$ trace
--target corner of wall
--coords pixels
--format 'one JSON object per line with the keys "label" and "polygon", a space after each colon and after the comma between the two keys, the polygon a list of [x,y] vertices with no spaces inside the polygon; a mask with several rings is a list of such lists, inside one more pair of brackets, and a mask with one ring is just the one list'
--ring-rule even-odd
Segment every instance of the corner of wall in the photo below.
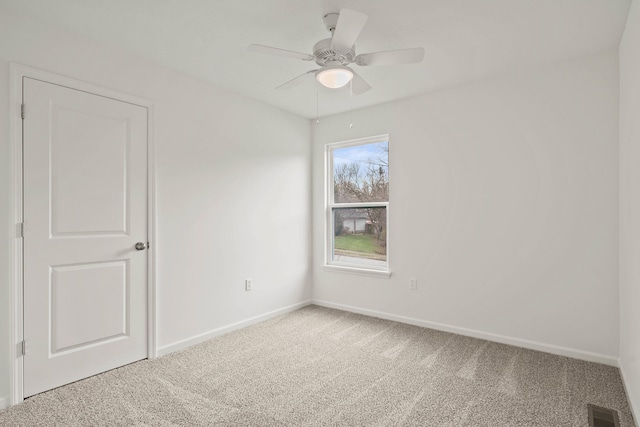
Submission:
{"label": "corner of wall", "polygon": [[622,382],[629,404],[634,421],[638,425],[640,422],[640,400],[635,399],[632,391],[629,387],[625,378],[630,378],[625,372],[624,366],[621,359],[618,364],[620,371]]}
{"label": "corner of wall", "polygon": [[284,307],[234,323],[224,326],[169,344],[156,349],[156,356],[160,357],[174,352],[197,344],[228,333],[272,318],[281,315],[297,310],[311,304],[311,300],[307,300]]}
{"label": "corner of wall", "polygon": [[637,260],[640,253],[640,238],[635,230],[639,225],[638,214],[640,210],[640,197],[636,190],[637,184],[640,180],[640,174],[635,165],[640,157],[640,146],[638,139],[640,132],[636,118],[640,112],[640,79],[637,74],[640,69],[640,57],[638,53],[640,45],[640,4],[635,0],[630,6],[625,29],[619,47],[619,73],[620,77],[619,96],[619,160],[620,164],[619,187],[619,278],[620,372],[631,410],[636,422],[640,424],[640,337],[639,333],[640,315],[640,265]]}

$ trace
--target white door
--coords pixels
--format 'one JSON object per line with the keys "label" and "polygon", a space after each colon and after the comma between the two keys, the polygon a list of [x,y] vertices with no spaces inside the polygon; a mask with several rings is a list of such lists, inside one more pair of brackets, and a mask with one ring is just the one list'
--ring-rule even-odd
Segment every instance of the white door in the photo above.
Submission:
{"label": "white door", "polygon": [[24,309],[24,337],[26,344],[24,363],[24,397],[30,396],[147,357],[147,155],[147,109],[137,105],[25,77],[23,81],[23,100],[26,115],[23,121]]}

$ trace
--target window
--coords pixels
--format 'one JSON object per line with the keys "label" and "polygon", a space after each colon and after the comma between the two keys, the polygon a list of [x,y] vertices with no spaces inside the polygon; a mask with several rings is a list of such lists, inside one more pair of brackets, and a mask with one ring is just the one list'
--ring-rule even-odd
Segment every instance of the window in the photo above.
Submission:
{"label": "window", "polygon": [[330,268],[348,270],[389,277],[388,246],[389,180],[389,148],[388,135],[381,136],[331,144],[326,145],[327,202],[326,228],[327,236],[326,266]]}

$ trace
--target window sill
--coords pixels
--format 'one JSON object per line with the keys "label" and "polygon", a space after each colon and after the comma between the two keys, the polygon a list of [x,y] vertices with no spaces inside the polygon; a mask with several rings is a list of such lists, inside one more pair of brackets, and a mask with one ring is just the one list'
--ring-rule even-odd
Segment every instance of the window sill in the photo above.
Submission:
{"label": "window sill", "polygon": [[391,271],[376,270],[353,267],[348,266],[325,264],[322,267],[324,271],[339,272],[353,274],[364,275],[373,277],[384,278],[390,278],[391,274]]}

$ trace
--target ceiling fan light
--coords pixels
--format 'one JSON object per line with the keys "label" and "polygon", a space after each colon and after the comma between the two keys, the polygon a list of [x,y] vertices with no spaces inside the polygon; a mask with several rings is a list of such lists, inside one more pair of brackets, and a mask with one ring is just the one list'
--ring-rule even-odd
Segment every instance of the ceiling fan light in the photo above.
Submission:
{"label": "ceiling fan light", "polygon": [[325,87],[334,89],[342,87],[349,83],[353,77],[353,72],[349,69],[345,67],[329,67],[321,70],[316,73],[316,79]]}

